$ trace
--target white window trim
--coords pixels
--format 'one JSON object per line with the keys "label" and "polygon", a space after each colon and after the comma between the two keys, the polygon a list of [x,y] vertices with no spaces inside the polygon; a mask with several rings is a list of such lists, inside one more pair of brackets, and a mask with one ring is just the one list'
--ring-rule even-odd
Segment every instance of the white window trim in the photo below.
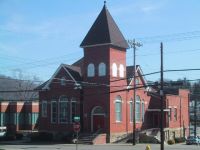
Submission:
{"label": "white window trim", "polygon": [[140,82],[140,81],[137,77],[136,79],[136,86],[139,86]]}
{"label": "white window trim", "polygon": [[[142,118],[141,119],[142,119],[142,122],[144,122],[145,121],[145,103],[144,100],[141,102],[141,112],[142,112]],[[143,112],[143,106],[144,106],[144,112]],[[144,114],[143,114],[144,113]]]}
{"label": "white window trim", "polygon": [[[47,117],[47,101],[42,101],[42,117]],[[46,104],[46,115],[44,112],[44,104]]]}
{"label": "white window trim", "polygon": [[117,71],[118,73],[117,65],[118,64],[114,63],[112,65],[112,75],[113,77],[117,77]]}
{"label": "white window trim", "polygon": [[[135,106],[138,102],[139,103],[140,109],[140,114],[139,112],[140,116],[139,120],[137,120],[136,115],[136,110],[135,111],[135,119],[136,123],[141,123],[141,98],[140,100],[136,100]],[[140,96],[137,95],[136,98],[138,96],[140,99]],[[135,108],[136,109],[136,105]]]}
{"label": "white window trim", "polygon": [[[72,98],[70,102],[70,123],[72,124],[73,123],[73,118],[72,118],[72,103],[75,103],[76,104],[76,107],[77,107],[77,102],[75,98]],[[76,108],[77,109],[77,108]],[[77,110],[76,110],[77,111]]]}
{"label": "white window trim", "polygon": [[62,77],[60,81],[61,82],[61,86],[65,86],[66,85],[66,81],[65,77]]}
{"label": "white window trim", "polygon": [[124,70],[124,65],[122,64],[120,64],[119,69],[119,77],[123,78],[124,76],[125,68]]}
{"label": "white window trim", "polygon": [[[115,106],[115,122],[117,123],[121,123],[122,121],[122,101],[121,96],[117,96],[115,100],[115,104],[114,102]],[[121,116],[121,120],[117,120],[116,113],[116,102],[120,102],[121,104],[121,111],[120,109]],[[117,99],[117,97],[120,97],[120,99]]]}
{"label": "white window trim", "polygon": [[[129,119],[130,123],[133,123],[133,116],[134,118],[133,114],[134,110],[133,112],[133,100],[130,100],[129,103],[129,107],[130,113],[129,111],[130,115]],[[132,105],[132,114],[131,111],[130,106]],[[132,115],[132,121],[131,118],[131,113]]]}
{"label": "white window trim", "polygon": [[95,67],[93,63],[89,63],[91,64],[88,64],[87,69],[87,77],[94,77],[95,75]]}
{"label": "white window trim", "polygon": [[[58,121],[54,122],[53,121],[53,116],[52,109],[53,111],[52,107],[53,105],[52,104],[55,103],[56,103],[56,105],[57,113],[56,111],[57,117],[59,117],[58,112],[58,111],[57,107],[58,109],[57,105],[57,101],[53,100],[55,101],[51,101],[51,119],[51,124],[56,124],[57,122]],[[58,119],[59,121],[59,118]],[[56,120],[57,120],[57,119],[56,118]]]}
{"label": "white window trim", "polygon": [[[68,106],[68,99],[66,95],[61,95],[59,98],[59,100],[57,106],[57,114],[58,120],[58,124],[66,124],[69,122],[61,122],[60,119],[60,102],[64,102],[62,101],[67,102],[67,108]],[[66,98],[67,99],[62,99],[62,97]]]}
{"label": "white window trim", "polygon": [[59,112],[58,117],[58,122],[61,124],[67,124],[69,122],[67,121],[61,121],[60,114],[61,114],[60,109],[61,111],[60,107],[60,103],[65,102],[67,103],[67,109],[68,107],[68,102],[69,104],[68,100],[59,100],[59,104],[58,111]]}
{"label": "white window trim", "polygon": [[98,67],[98,75],[101,76],[106,76],[106,64],[102,62],[101,62]]}

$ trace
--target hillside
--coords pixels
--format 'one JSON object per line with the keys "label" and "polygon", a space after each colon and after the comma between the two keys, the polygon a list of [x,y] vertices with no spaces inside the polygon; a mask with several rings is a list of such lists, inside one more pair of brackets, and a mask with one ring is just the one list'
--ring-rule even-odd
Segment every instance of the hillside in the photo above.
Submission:
{"label": "hillside", "polygon": [[13,78],[2,75],[0,75],[0,100],[29,100],[38,99],[38,92],[32,91],[33,90],[38,86],[34,81],[28,80],[23,80],[13,79]]}

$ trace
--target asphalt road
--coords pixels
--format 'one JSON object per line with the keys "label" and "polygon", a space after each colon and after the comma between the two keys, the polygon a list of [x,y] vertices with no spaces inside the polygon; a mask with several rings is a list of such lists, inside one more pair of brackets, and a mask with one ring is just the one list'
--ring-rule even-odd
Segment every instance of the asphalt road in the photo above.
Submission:
{"label": "asphalt road", "polygon": [[[39,144],[32,145],[34,144],[28,145],[28,144],[26,145],[0,145],[0,150],[2,149],[9,150],[76,150],[76,145],[72,144],[54,144],[48,145],[50,144],[42,145],[37,145]],[[147,144],[138,144],[135,146],[133,146],[129,144],[107,144],[105,145],[78,145],[78,150],[145,150]],[[192,145],[178,144],[174,144],[176,145],[165,145],[165,150],[188,150],[186,149],[195,150],[200,150],[200,146]],[[158,150],[160,149],[160,145],[158,144],[150,144],[151,148],[151,150]]]}

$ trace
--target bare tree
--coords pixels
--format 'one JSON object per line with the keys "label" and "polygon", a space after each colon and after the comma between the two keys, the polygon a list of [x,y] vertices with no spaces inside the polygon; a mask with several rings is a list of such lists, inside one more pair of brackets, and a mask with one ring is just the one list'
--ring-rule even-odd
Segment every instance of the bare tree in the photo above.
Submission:
{"label": "bare tree", "polygon": [[[3,91],[8,91],[6,92],[0,92],[0,95],[1,99],[8,100],[29,100],[38,98],[38,92],[34,91],[35,88],[40,84],[39,79],[39,78],[35,76],[31,76],[33,77],[23,75],[22,71],[20,70],[15,70],[15,74],[14,74],[13,78],[0,75],[0,90]],[[10,92],[12,91],[17,91],[15,92]]]}

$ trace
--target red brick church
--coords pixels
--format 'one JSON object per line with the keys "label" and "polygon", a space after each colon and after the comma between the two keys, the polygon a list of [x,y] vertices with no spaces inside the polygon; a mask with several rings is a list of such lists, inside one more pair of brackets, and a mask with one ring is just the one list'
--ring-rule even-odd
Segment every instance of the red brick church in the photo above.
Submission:
{"label": "red brick church", "polygon": [[[133,106],[134,101],[133,94],[133,74],[134,66],[126,66],[126,51],[128,45],[124,37],[113,19],[105,4],[100,13],[92,26],[80,45],[83,49],[84,55],[81,59],[71,65],[61,64],[49,80],[42,84],[38,89],[40,89],[39,95],[40,103],[39,126],[39,131],[45,131],[54,133],[54,135],[66,134],[73,131],[74,116],[80,116],[81,129],[81,133],[101,133],[107,140],[107,142],[113,142],[133,132],[133,117],[135,117],[136,123],[136,129],[138,132],[152,128],[159,128],[160,116],[160,105],[160,101],[155,95],[156,91],[149,87],[144,77],[140,66],[135,67],[137,71],[136,77],[137,77],[136,81],[138,88],[136,92],[135,107],[137,107],[134,111]],[[173,94],[165,93],[165,109],[164,113],[165,119],[164,123],[165,127],[165,138],[167,139],[171,138],[171,132],[175,136],[180,136],[186,133],[189,125],[188,106],[188,90],[179,90],[177,94]]]}

